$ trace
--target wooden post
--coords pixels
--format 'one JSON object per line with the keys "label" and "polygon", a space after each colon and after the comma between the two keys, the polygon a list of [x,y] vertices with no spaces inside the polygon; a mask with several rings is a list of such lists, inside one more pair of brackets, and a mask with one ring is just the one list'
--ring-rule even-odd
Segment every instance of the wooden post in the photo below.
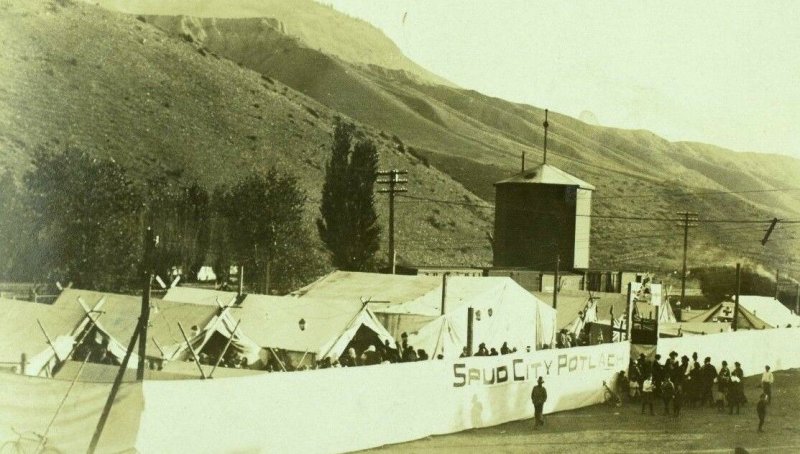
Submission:
{"label": "wooden post", "polygon": [[144,380],[145,363],[146,359],[147,329],[149,323],[151,287],[153,278],[153,250],[157,241],[154,236],[152,228],[148,227],[145,232],[144,255],[142,265],[142,289],[141,312],[139,320],[140,328],[137,373],[137,380],[140,381]]}
{"label": "wooden post", "polygon": [[626,312],[626,340],[630,340],[632,333],[632,314],[633,310],[632,295],[632,284],[630,281],[627,286]]}
{"label": "wooden post", "polygon": [[739,299],[740,295],[741,273],[741,267],[740,263],[737,263],[736,268],[736,286],[735,301],[733,318],[732,325],[732,330],[737,332],[738,326]]}
{"label": "wooden post", "polygon": [[395,195],[400,192],[407,192],[407,188],[398,186],[400,184],[408,182],[407,178],[401,178],[401,175],[405,175],[409,172],[402,170],[393,169],[386,171],[381,171],[377,172],[378,176],[386,177],[387,178],[375,181],[380,184],[388,184],[387,188],[378,190],[377,193],[387,193],[389,197],[389,233],[388,237],[389,243],[389,251],[388,249],[390,269],[391,274],[396,274],[396,268],[395,231]]}
{"label": "wooden post", "polygon": [[441,315],[445,315],[446,305],[447,282],[447,278],[449,274],[449,272],[444,272],[442,278],[442,284],[441,307]]}
{"label": "wooden post", "polygon": [[240,298],[243,294],[244,290],[244,265],[239,265],[238,270],[238,289],[237,294]]}
{"label": "wooden post", "polygon": [[654,320],[655,324],[656,338],[656,342],[658,341],[660,328],[659,329],[660,321],[659,323],[660,310],[660,306],[656,306],[655,309],[655,318]]}
{"label": "wooden post", "polygon": [[270,278],[270,274],[272,274],[272,252],[267,254],[267,268],[264,274],[264,294],[269,296]]}
{"label": "wooden post", "polygon": [[87,452],[93,454],[96,450],[98,443],[111,409],[114,400],[117,394],[132,353],[140,334],[141,323],[138,323],[129,343],[125,356],[119,368],[110,392],[102,412],[88,449]]}
{"label": "wooden post", "polygon": [[20,375],[25,375],[26,371],[27,359],[26,353],[22,353],[20,359]]}
{"label": "wooden post", "polygon": [[559,276],[560,258],[560,254],[557,254],[556,260],[556,264],[554,276],[553,300],[553,309],[557,309],[557,305],[559,285]]}
{"label": "wooden post", "polygon": [[797,284],[796,299],[796,303],[795,314],[800,314],[800,283]]}
{"label": "wooden post", "polygon": [[467,321],[467,352],[468,356],[472,356],[473,352],[473,325],[474,309],[471,307],[469,307],[467,313],[468,320]]}

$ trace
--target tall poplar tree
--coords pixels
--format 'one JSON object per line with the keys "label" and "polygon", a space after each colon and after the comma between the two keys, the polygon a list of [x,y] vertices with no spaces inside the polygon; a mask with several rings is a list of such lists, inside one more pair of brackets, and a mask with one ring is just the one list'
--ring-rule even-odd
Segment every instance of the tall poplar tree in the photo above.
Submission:
{"label": "tall poplar tree", "polygon": [[341,270],[354,271],[368,271],[375,268],[375,255],[379,248],[379,237],[380,231],[374,204],[374,185],[377,177],[378,155],[376,147],[370,140],[360,141],[353,146],[354,126],[340,121],[334,130],[331,159],[326,166],[326,178],[323,186],[320,210],[321,217],[316,220],[320,237],[331,254],[333,265]]}

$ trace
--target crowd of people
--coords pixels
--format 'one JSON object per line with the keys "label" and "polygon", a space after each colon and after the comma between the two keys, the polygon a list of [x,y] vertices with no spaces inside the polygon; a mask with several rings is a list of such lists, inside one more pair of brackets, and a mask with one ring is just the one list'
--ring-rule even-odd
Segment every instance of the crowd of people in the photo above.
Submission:
{"label": "crowd of people", "polygon": [[[660,401],[663,405],[663,414],[678,417],[684,405],[690,408],[705,407],[715,407],[718,412],[739,413],[741,406],[747,402],[743,382],[745,374],[740,363],[735,361],[732,369],[726,361],[721,361],[719,369],[712,363],[711,357],[705,357],[701,365],[696,351],[690,358],[684,354],[679,360],[678,353],[673,350],[662,364],[661,355],[657,354],[652,362],[647,359],[644,354],[640,354],[638,359],[631,359],[627,374],[623,370],[619,374],[617,384],[620,395],[629,396],[632,401],[641,402],[641,413],[645,414],[647,410],[653,416],[655,402]],[[768,405],[772,400],[772,385],[775,379],[767,365],[761,379],[763,405]]]}

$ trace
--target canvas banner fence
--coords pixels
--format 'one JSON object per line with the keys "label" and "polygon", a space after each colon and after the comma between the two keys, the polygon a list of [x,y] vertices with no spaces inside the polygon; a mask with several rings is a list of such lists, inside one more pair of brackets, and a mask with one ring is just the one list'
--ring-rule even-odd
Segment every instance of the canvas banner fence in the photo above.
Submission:
{"label": "canvas banner fence", "polygon": [[[101,452],[123,452],[130,449],[146,453],[192,452],[344,452],[498,424],[533,416],[529,395],[538,375],[544,378],[549,397],[544,409],[546,413],[582,407],[603,401],[602,381],[609,381],[628,364],[630,344],[622,343],[508,355],[399,364],[395,365],[268,374],[209,380],[150,381],[123,385],[101,443]],[[701,357],[710,356],[715,363],[741,361],[747,374],[758,373],[766,363],[776,370],[800,367],[800,329],[775,329],[662,339],[657,349],[663,356],[674,350],[684,355],[696,351]],[[68,381],[0,373],[0,444],[14,437],[12,429],[43,433],[70,386]],[[48,445],[66,452],[84,452],[111,385],[78,383],[64,402],[48,433]]]}
{"label": "canvas banner fence", "polygon": [[627,367],[630,344],[619,343],[565,350],[547,350],[523,354],[344,369],[330,369],[287,374],[277,374],[208,381],[144,382],[145,405],[136,446],[142,452],[341,452],[412,440],[435,434],[451,433],[531,417],[534,412],[529,395],[538,375],[544,377],[549,396],[545,409],[546,413],[601,403],[603,396],[602,382],[611,380],[615,373]]}
{"label": "canvas banner fence", "polygon": [[767,364],[774,371],[800,367],[800,328],[779,328],[760,330],[743,330],[732,332],[659,339],[656,351],[665,359],[671,351],[676,351],[680,355],[691,356],[693,352],[697,352],[700,362],[706,357],[712,358],[712,363],[718,367],[724,359],[732,368],[733,362],[740,362],[746,376],[762,373]]}
{"label": "canvas banner fence", "polygon": [[[449,433],[531,417],[534,411],[529,396],[538,376],[544,377],[549,396],[544,411],[548,413],[602,402],[603,384],[627,364],[630,344],[622,343],[491,357],[476,357],[447,361],[432,361],[381,366],[267,374],[212,380],[149,381],[123,385],[100,445],[100,452],[120,452],[133,449],[146,453],[197,452],[344,452],[417,439],[430,435]],[[43,433],[71,384],[66,381],[0,373],[0,444],[14,438],[12,427],[19,431]],[[78,383],[68,396],[48,433],[48,446],[68,452],[84,452],[87,446],[111,385]]]}

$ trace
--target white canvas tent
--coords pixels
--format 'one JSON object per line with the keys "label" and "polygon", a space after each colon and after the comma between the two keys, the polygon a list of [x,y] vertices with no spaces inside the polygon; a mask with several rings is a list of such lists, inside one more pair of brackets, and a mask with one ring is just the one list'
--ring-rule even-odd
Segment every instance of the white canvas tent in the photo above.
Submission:
{"label": "white canvas tent", "polygon": [[398,318],[401,322],[404,317],[431,317],[430,321],[415,331],[409,331],[409,344],[418,349],[424,349],[432,359],[440,354],[447,358],[458,357],[466,343],[468,308],[472,307],[474,311],[473,328],[473,349],[481,343],[497,349],[504,343],[523,351],[529,347],[533,350],[553,344],[556,328],[556,311],[507,277],[472,277],[456,276],[447,278],[444,313],[442,316],[442,289],[438,288],[404,304],[387,305],[372,308],[379,317]]}
{"label": "white canvas tent", "polygon": [[771,297],[751,295],[740,295],[739,300],[740,307],[745,308],[761,320],[773,327],[785,327],[788,325],[795,327],[800,325],[800,317],[776,299]]}
{"label": "white canvas tent", "polygon": [[[71,351],[75,341],[75,335],[87,321],[84,311],[79,307],[60,310],[44,304],[0,298],[0,309],[3,315],[0,319],[0,365],[3,369],[35,376],[41,375],[48,376],[60,360],[64,360]],[[52,345],[48,345],[48,341],[38,324],[40,323],[51,339]],[[21,362],[22,353],[26,355],[26,363],[23,370]]]}
{"label": "white canvas tent", "polygon": [[218,307],[218,302],[224,305],[227,305],[237,300],[237,292],[223,291],[204,288],[178,286],[168,289],[163,299],[169,301]]}
{"label": "white canvas tent", "polygon": [[[181,334],[178,322],[184,327],[186,334],[196,351],[200,351],[215,332],[227,338],[231,336],[235,323],[230,316],[230,307],[225,307],[174,302],[152,298],[150,302],[150,320],[148,326],[146,350],[148,358],[171,360],[184,360],[190,358],[188,348]],[[126,347],[136,327],[141,309],[141,297],[74,289],[65,289],[57,299],[53,307],[59,309],[70,309],[84,305],[91,307],[102,302],[102,309],[96,322],[97,326],[109,339],[109,347],[113,356],[120,360],[124,357]],[[259,348],[239,329],[231,346],[252,361],[258,360]],[[138,360],[134,351],[128,367],[136,367]]]}
{"label": "white canvas tent", "polygon": [[338,359],[361,329],[366,329],[375,342],[383,343],[388,340],[393,346],[395,340],[365,305],[359,302],[339,300],[321,300],[313,298],[297,298],[250,294],[245,299],[241,306],[231,309],[231,317],[241,320],[241,327],[259,347],[285,350],[293,360],[294,365],[298,366],[301,359],[307,357],[303,364],[308,365],[313,361],[325,358]]}

